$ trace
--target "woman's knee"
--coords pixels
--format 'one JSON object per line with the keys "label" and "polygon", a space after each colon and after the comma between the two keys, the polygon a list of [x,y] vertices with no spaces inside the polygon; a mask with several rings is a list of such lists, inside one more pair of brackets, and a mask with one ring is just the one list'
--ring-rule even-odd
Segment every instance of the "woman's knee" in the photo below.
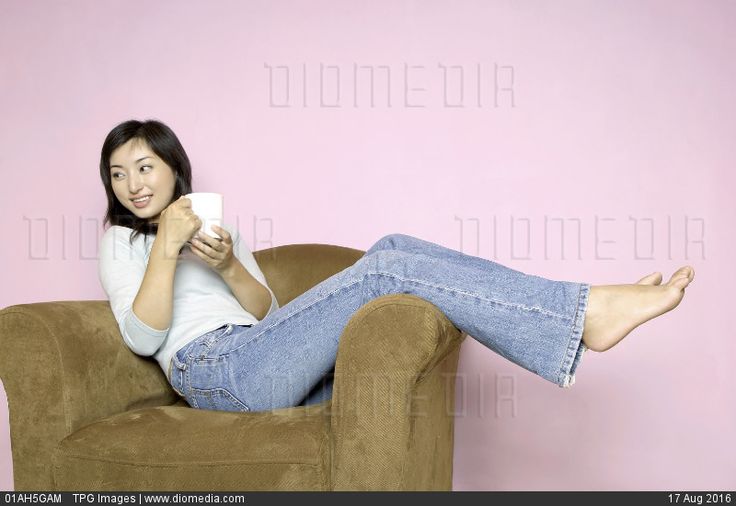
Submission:
{"label": "woman's knee", "polygon": [[413,239],[412,237],[405,234],[397,233],[393,233],[382,237],[368,250],[366,254],[370,254],[376,251],[387,250],[398,250],[402,249],[402,245]]}
{"label": "woman's knee", "polygon": [[368,276],[379,274],[389,274],[404,273],[406,263],[413,254],[399,249],[380,249],[365,255],[355,264],[355,267],[364,278],[368,279]]}

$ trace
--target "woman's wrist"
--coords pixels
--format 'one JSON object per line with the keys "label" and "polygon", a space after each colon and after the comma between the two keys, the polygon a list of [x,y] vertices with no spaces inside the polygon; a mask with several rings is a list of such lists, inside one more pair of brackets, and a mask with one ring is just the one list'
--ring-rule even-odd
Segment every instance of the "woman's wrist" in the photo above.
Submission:
{"label": "woman's wrist", "polygon": [[244,271],[245,270],[239,260],[233,255],[229,264],[225,267],[216,271],[225,281],[232,279],[238,275],[238,271],[241,267]]}
{"label": "woman's wrist", "polygon": [[168,240],[163,236],[157,235],[152,248],[157,250],[166,260],[177,260],[182,247],[187,243],[173,240]]}

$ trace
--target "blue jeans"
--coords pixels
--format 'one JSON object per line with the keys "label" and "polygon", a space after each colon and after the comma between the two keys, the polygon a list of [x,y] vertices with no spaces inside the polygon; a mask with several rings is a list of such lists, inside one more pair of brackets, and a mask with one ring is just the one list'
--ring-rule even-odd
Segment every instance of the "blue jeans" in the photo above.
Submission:
{"label": "blue jeans", "polygon": [[438,307],[457,328],[514,363],[561,387],[570,387],[574,382],[574,374],[585,347],[581,340],[591,284],[552,280],[514,270],[495,262],[466,254],[404,234],[391,234],[378,241],[356,263],[321,282],[252,326],[228,324],[195,339],[179,350],[172,359],[170,381],[174,389],[194,408],[230,411],[262,411],[317,403],[331,398],[333,376],[340,336],[353,314],[370,300],[387,294],[406,293],[421,297]]}

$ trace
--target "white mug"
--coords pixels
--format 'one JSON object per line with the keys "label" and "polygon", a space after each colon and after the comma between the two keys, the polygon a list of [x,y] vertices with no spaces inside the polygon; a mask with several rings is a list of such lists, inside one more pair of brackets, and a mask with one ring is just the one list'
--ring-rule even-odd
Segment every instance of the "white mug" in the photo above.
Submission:
{"label": "white mug", "polygon": [[218,193],[194,192],[184,196],[191,200],[192,208],[193,213],[199,217],[203,224],[199,231],[215,238],[221,238],[212,228],[212,224],[222,227],[224,214],[224,196]]}

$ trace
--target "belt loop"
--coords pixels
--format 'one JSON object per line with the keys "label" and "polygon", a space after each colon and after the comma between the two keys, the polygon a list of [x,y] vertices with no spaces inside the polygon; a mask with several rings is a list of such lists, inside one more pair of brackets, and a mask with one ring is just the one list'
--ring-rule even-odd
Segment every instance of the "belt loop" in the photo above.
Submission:
{"label": "belt loop", "polygon": [[179,389],[179,387],[184,389],[185,376],[185,372],[184,372],[187,368],[187,364],[178,360],[175,353],[171,360],[170,369],[171,371],[170,384],[174,391],[181,397],[185,397],[183,393]]}
{"label": "belt loop", "polygon": [[[186,361],[183,362],[178,360],[176,352],[172,357],[172,362],[173,366],[172,371],[174,367],[175,369],[186,370],[187,366]],[[188,356],[188,350],[185,356],[185,357]]]}

